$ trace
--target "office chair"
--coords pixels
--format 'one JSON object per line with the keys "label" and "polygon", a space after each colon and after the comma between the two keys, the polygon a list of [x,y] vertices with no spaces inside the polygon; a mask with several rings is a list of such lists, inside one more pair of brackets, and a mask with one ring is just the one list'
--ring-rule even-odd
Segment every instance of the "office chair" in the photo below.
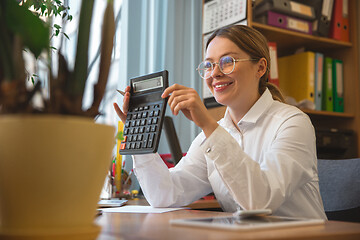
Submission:
{"label": "office chair", "polygon": [[164,119],[164,128],[167,139],[172,157],[175,166],[178,163],[183,156],[180,145],[177,135],[172,118],[168,116],[165,116]]}
{"label": "office chair", "polygon": [[326,214],[329,220],[347,221],[354,222],[360,222],[360,161],[359,157],[354,159],[334,160],[330,160],[318,159],[318,170],[320,190]]}

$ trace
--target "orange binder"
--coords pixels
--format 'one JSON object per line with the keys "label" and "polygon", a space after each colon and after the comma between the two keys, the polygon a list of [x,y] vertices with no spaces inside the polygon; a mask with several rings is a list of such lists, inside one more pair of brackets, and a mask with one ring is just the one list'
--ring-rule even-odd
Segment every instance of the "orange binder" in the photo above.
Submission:
{"label": "orange binder", "polygon": [[330,31],[330,37],[337,40],[344,41],[349,41],[349,27],[348,6],[348,0],[335,0],[334,5],[332,17],[332,19]]}
{"label": "orange binder", "polygon": [[268,79],[269,79],[269,82],[279,87],[279,80],[278,71],[277,52],[277,47],[276,42],[268,42],[269,51],[270,55],[270,71]]}

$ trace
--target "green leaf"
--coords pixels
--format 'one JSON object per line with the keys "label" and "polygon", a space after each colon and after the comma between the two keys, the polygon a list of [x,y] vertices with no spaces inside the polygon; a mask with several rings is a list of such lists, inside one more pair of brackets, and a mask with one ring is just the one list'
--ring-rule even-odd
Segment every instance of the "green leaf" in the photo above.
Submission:
{"label": "green leaf", "polygon": [[10,30],[14,33],[19,35],[23,41],[24,45],[29,48],[36,58],[41,54],[42,50],[49,48],[49,28],[45,26],[43,22],[29,10],[23,6],[19,6],[16,1],[11,0],[7,0],[7,8],[5,12],[5,18],[8,26]]}
{"label": "green leaf", "polygon": [[70,39],[67,34],[63,32],[63,34],[69,41]]}

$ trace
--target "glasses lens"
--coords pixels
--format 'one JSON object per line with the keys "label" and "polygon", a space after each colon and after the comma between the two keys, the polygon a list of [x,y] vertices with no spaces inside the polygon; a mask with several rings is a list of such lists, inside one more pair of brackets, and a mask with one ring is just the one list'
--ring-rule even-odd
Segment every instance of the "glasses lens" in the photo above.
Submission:
{"label": "glasses lens", "polygon": [[223,73],[225,74],[229,74],[233,71],[234,67],[234,62],[235,64],[234,58],[230,56],[225,56],[221,58],[219,62],[219,66]]}
{"label": "glasses lens", "polygon": [[200,63],[198,67],[198,71],[201,77],[203,78],[207,78],[211,75],[212,69],[212,63],[208,61],[203,61],[205,62]]}

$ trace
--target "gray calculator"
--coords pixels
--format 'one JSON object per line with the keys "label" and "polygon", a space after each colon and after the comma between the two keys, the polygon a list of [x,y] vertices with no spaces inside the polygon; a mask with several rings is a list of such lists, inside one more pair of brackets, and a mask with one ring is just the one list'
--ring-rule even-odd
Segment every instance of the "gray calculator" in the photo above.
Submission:
{"label": "gray calculator", "polygon": [[163,99],[161,96],[163,92],[168,86],[168,71],[165,70],[160,72],[150,74],[130,79],[130,97],[129,108],[126,121],[124,126],[123,135],[124,138],[120,145],[119,153],[122,155],[131,155],[153,153],[157,151],[159,143],[167,102],[167,98]]}

